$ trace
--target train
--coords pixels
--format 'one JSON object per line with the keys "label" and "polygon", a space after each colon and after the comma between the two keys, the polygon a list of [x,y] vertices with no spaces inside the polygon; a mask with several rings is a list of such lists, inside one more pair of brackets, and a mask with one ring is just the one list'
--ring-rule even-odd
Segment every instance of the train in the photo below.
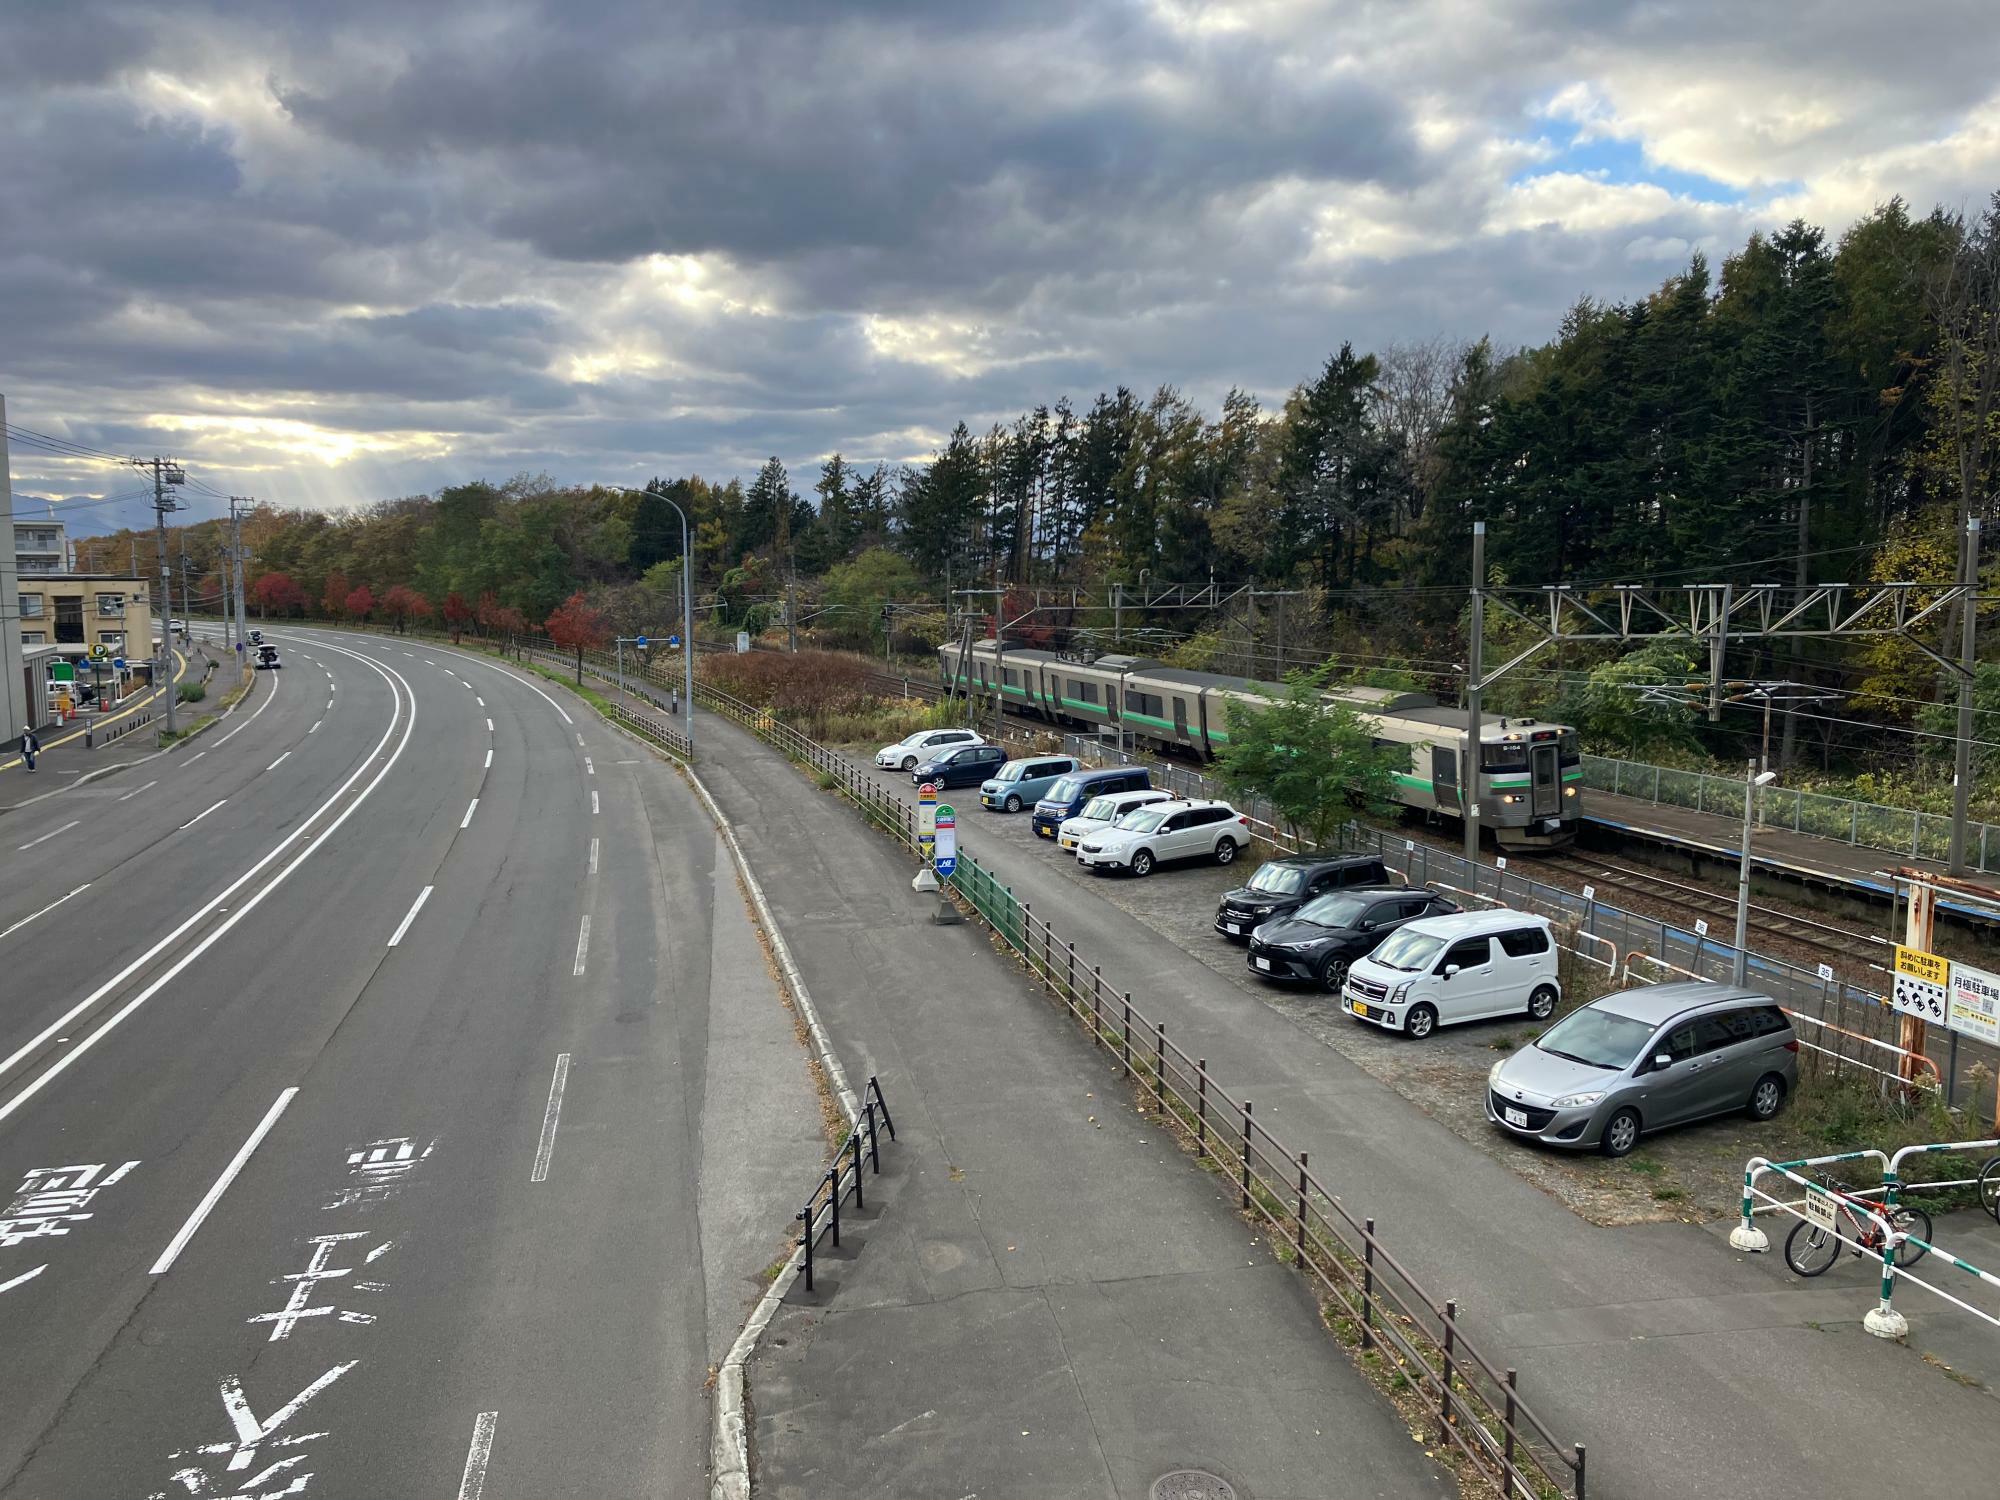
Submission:
{"label": "train", "polygon": [[[1228,744],[1228,702],[1263,706],[1286,691],[1279,685],[1233,676],[1180,669],[1138,656],[1102,655],[1084,659],[1037,649],[999,645],[989,638],[964,649],[956,642],[938,648],[941,683],[980,697],[999,693],[1013,710],[1056,724],[1118,735],[1122,746],[1182,752],[1210,761]],[[1475,794],[1481,820],[1502,850],[1547,851],[1568,847],[1576,838],[1583,803],[1580,740],[1573,726],[1484,713]],[[1377,743],[1407,745],[1410,765],[1394,776],[1395,799],[1404,806],[1458,822],[1462,815],[1460,768],[1468,713],[1422,693],[1350,685],[1325,690],[1323,697],[1352,705],[1370,726]]]}

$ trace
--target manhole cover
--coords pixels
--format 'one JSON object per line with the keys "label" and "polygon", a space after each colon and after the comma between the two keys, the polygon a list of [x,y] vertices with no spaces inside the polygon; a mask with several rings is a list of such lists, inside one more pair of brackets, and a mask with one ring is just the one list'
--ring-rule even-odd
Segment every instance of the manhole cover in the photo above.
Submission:
{"label": "manhole cover", "polygon": [[1236,1500],[1236,1492],[1231,1485],[1219,1477],[1200,1470],[1181,1470],[1165,1474],[1155,1481],[1150,1490],[1151,1500]]}

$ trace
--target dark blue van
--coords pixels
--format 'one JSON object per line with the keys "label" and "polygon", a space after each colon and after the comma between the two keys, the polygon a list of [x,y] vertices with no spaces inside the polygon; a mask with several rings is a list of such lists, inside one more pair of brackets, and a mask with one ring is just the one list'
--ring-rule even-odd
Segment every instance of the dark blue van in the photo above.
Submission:
{"label": "dark blue van", "polygon": [[1117,766],[1075,772],[1056,782],[1036,805],[1031,817],[1034,836],[1055,839],[1060,822],[1077,815],[1093,797],[1115,792],[1151,789],[1150,775],[1143,766]]}

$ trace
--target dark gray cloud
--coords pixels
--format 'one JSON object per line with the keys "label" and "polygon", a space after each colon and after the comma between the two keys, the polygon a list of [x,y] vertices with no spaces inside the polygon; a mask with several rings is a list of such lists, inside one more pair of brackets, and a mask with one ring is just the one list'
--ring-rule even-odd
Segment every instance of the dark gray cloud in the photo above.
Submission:
{"label": "dark gray cloud", "polygon": [[[1696,245],[1727,249],[1751,229],[1799,211],[1838,227],[1885,195],[1976,202],[2000,177],[2000,38],[1981,4],[1942,0],[1888,26],[1861,0],[1822,6],[1811,23],[1741,3],[1423,0],[934,4],[934,0],[519,0],[316,0],[33,0],[10,11],[0,63],[0,382],[15,416],[120,451],[175,447],[228,487],[322,504],[543,468],[562,478],[745,472],[772,451],[803,469],[835,447],[866,460],[919,454],[962,416],[978,425],[1061,396],[1171,382],[1210,407],[1234,384],[1275,401],[1334,348],[1438,332],[1538,341],[1577,295],[1628,296],[1652,286]],[[78,467],[23,452],[14,465],[25,492],[74,493]],[[1705,200],[1679,184],[1730,183]]]}

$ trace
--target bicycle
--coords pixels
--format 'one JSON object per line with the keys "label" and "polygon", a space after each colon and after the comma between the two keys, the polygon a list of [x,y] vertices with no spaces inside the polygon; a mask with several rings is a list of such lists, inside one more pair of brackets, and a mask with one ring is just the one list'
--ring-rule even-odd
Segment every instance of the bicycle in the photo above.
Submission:
{"label": "bicycle", "polygon": [[[1931,1217],[1923,1210],[1905,1205],[1874,1204],[1851,1196],[1823,1178],[1820,1185],[1836,1204],[1837,1222],[1833,1228],[1809,1219],[1800,1220],[1788,1235],[1784,1250],[1785,1263],[1796,1274],[1807,1279],[1824,1273],[1837,1261],[1844,1242],[1854,1255],[1881,1253],[1883,1232],[1875,1218],[1885,1219],[1899,1238],[1892,1253],[1894,1265],[1905,1270],[1924,1259],[1932,1233]],[[1844,1234],[1839,1220],[1846,1220]],[[1911,1243],[1904,1235],[1923,1243]]]}
{"label": "bicycle", "polygon": [[2000,1223],[2000,1155],[1996,1155],[1984,1164],[1977,1180],[1980,1205]]}

